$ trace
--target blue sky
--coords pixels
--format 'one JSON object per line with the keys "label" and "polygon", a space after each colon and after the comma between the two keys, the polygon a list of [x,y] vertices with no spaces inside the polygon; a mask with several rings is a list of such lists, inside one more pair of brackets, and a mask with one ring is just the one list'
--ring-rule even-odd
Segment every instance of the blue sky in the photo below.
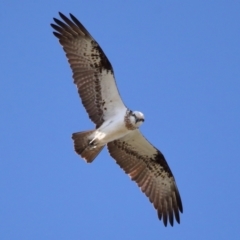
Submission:
{"label": "blue sky", "polygon": [[[0,59],[1,72],[0,91],[0,192],[0,239],[134,239],[219,239],[239,239],[240,193],[239,189],[240,179],[240,35],[240,1],[234,1],[105,1],[54,1],[0,1],[1,52]],[[71,76],[71,72],[61,47],[53,35],[50,25],[53,17],[58,17],[58,10],[67,15],[70,11],[82,22],[99,43],[113,65],[120,93],[129,108],[142,111],[145,115],[145,122],[140,129],[149,140],[163,152],[175,176],[183,202],[184,212],[181,216],[181,224],[165,228],[147,198],[120,168],[105,149],[92,164],[87,164],[74,153],[71,137],[71,133],[94,128],[81,104]]]}

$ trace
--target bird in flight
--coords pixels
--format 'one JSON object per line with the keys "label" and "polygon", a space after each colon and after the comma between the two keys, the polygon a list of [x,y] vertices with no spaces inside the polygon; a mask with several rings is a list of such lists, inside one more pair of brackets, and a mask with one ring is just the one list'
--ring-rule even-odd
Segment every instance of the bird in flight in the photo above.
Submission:
{"label": "bird in flight", "polygon": [[136,183],[149,199],[157,211],[158,217],[167,226],[168,221],[173,227],[174,217],[179,224],[180,220],[179,212],[183,212],[182,204],[179,192],[173,175],[162,153],[147,140],[142,134],[139,129],[140,125],[144,122],[144,116],[142,112],[129,110],[123,102],[120,96],[116,85],[113,68],[110,62],[99,45],[82,24],[71,13],[69,18],[60,13],[61,21],[53,17],[55,24],[50,24],[55,31],[53,33],[58,39],[64,50],[73,73],[73,78],[78,90],[79,95],[86,110],[90,118],[96,126],[93,130],[79,132],[73,133],[72,137],[76,153],[80,155],[87,163],[91,163],[106,145],[109,152],[116,162],[130,177]]}

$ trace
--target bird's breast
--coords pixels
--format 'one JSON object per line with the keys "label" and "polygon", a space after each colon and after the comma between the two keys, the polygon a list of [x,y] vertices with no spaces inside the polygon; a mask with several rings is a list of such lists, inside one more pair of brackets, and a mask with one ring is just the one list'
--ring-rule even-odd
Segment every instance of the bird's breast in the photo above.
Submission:
{"label": "bird's breast", "polygon": [[107,143],[115,140],[120,138],[124,136],[130,132],[130,130],[126,128],[124,121],[115,120],[111,120],[103,123],[102,126],[99,127],[96,132],[97,135],[96,136],[101,144],[107,144]]}

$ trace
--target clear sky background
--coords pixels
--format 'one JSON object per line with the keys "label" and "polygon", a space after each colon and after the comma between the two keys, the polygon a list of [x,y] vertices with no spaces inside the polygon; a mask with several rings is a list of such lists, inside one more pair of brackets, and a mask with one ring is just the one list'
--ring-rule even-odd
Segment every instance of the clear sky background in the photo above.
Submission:
{"label": "clear sky background", "polygon": [[[161,1],[94,0],[44,1],[0,1],[0,67],[1,71],[0,92],[0,239],[66,239],[70,240],[85,239],[182,239],[187,240],[240,239],[240,32],[240,1]],[[92,164],[87,164],[75,154],[71,137],[73,132],[94,128],[81,104],[71,76],[71,72],[62,49],[52,32],[50,25],[53,17],[58,17],[58,10],[67,15],[70,11],[82,22],[99,43],[113,65],[120,93],[126,105],[133,110],[141,110],[145,115],[145,123],[140,128],[146,137],[163,152],[174,174],[183,202],[184,212],[181,216],[181,224],[166,228],[158,219],[153,207],[134,182],[129,179],[105,150],[98,157]]]}

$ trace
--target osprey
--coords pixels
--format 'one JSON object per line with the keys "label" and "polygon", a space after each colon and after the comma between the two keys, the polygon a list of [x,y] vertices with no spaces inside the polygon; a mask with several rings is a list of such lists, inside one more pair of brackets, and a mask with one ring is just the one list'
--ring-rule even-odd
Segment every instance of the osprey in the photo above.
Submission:
{"label": "osprey", "polygon": [[70,13],[71,20],[61,13],[59,14],[63,21],[54,18],[55,24],[50,25],[57,31],[52,33],[58,38],[64,50],[73,73],[73,78],[76,85],[83,104],[90,118],[96,124],[96,129],[88,131],[73,133],[72,138],[74,142],[75,151],[88,163],[92,162],[106,145],[111,156],[115,159],[117,164],[134,180],[149,199],[157,211],[159,219],[163,219],[164,225],[167,226],[168,220],[173,227],[174,215],[177,222],[180,223],[179,211],[183,212],[182,204],[179,192],[173,175],[162,153],[150,143],[146,139],[139,130],[140,125],[144,122],[144,114],[138,111],[132,111],[125,106],[120,96],[115,82],[114,73],[112,66],[102,49],[82,24]]}

